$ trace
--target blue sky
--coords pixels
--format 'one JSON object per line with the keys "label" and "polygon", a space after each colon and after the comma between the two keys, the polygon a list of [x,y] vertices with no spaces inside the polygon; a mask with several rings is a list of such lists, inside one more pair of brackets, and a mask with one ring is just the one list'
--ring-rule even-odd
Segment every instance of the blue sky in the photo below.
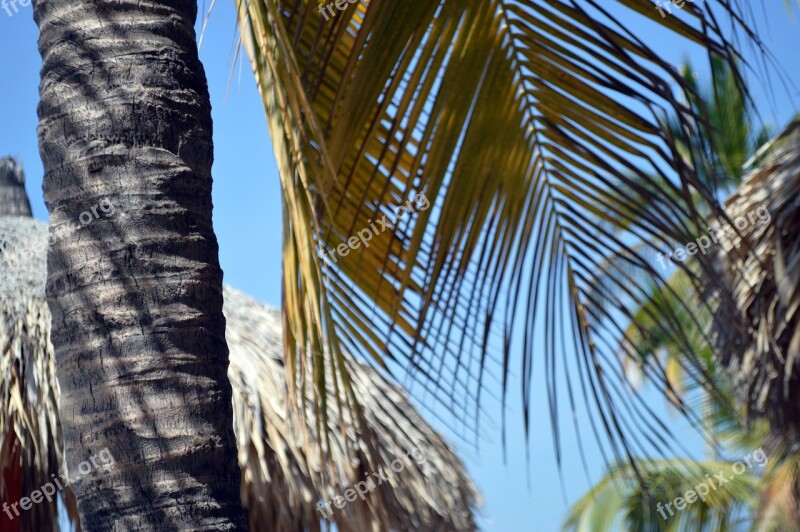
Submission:
{"label": "blue sky", "polygon": [[[279,182],[263,111],[248,63],[233,65],[236,40],[234,3],[224,0],[218,3],[209,24],[201,52],[208,76],[213,106],[215,154],[214,218],[226,281],[268,303],[280,306],[280,285],[281,215]],[[510,387],[508,446],[506,462],[498,433],[486,433],[487,440],[478,453],[453,439],[486,499],[483,522],[484,529],[504,531],[557,530],[567,510],[554,453],[542,379],[534,379],[538,394],[533,401],[542,405],[535,410],[531,434],[529,467],[525,458],[525,442],[516,392],[520,387],[513,381]],[[16,155],[25,165],[35,217],[44,220],[48,219],[41,192],[42,172],[36,137],[39,57],[36,45],[36,31],[30,7],[20,7],[20,12],[12,17],[0,10],[0,70],[4,80],[0,101],[0,154]],[[790,19],[781,1],[767,0],[763,13],[756,9],[760,34],[795,87],[800,87],[800,29],[797,22]],[[764,76],[753,75],[752,82],[755,99],[765,120],[780,127],[800,108],[797,88],[785,89],[776,76],[773,81],[774,95],[759,85]],[[702,56],[659,28],[631,16],[621,19],[631,31],[648,36],[667,61],[677,64],[688,55],[699,70],[704,63]],[[579,460],[575,440],[563,440],[564,450],[563,478],[569,503],[589,487]],[[592,440],[586,439],[590,474],[595,481],[604,469],[599,453],[592,448]],[[695,450],[701,448],[696,437],[675,420],[678,434],[684,435]],[[590,433],[588,421],[578,422],[583,434]],[[571,425],[571,420],[563,413],[561,425]],[[496,408],[492,417],[500,419]],[[654,396],[654,404],[663,402]]]}

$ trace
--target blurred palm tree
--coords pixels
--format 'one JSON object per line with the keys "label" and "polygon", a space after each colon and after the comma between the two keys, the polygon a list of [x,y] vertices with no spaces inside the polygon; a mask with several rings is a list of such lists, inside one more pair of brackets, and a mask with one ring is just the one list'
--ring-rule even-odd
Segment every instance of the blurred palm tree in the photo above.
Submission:
{"label": "blurred palm tree", "polygon": [[[732,477],[736,480],[717,487],[712,496],[695,502],[673,519],[656,513],[656,505],[683,496],[707,472],[733,468],[736,459],[721,461],[714,454],[703,461],[636,459],[640,470],[645,472],[643,483],[626,464],[613,466],[602,480],[574,504],[564,525],[565,530],[605,530],[608,523],[624,524],[623,530],[711,530],[746,529],[784,532],[800,527],[800,449],[792,422],[786,418],[796,409],[796,374],[789,357],[798,349],[791,343],[798,333],[798,309],[789,302],[798,301],[798,287],[787,264],[798,264],[796,229],[800,223],[796,192],[800,182],[800,122],[794,121],[783,133],[760,150],[761,164],[749,173],[725,205],[730,218],[738,218],[764,205],[772,217],[767,223],[751,225],[720,240],[720,274],[732,283],[739,298],[733,312],[705,316],[700,325],[724,338],[740,324],[750,324],[751,333],[741,336],[740,352],[721,351],[708,344],[698,328],[694,337],[696,353],[707,360],[707,370],[714,375],[716,385],[713,394],[695,377],[682,371],[687,353],[654,334],[629,335],[627,340],[641,343],[638,351],[665,358],[672,405],[683,404],[685,398],[695,393],[713,444],[720,440],[728,456],[760,449],[770,458],[764,468],[748,469]],[[651,301],[652,305],[676,308],[675,301]],[[692,290],[684,286],[680,289],[696,298]],[[679,272],[669,282],[680,282]]]}
{"label": "blurred palm tree", "polygon": [[[757,530],[791,530],[800,525],[798,509],[798,467],[800,460],[789,425],[769,424],[760,415],[750,425],[740,391],[745,370],[740,367],[727,372],[726,355],[718,352],[706,335],[712,323],[718,331],[735,325],[731,322],[722,323],[717,314],[702,311],[701,297],[683,269],[676,269],[668,281],[674,292],[666,298],[656,293],[637,313],[637,320],[627,328],[620,350],[633,375],[650,359],[659,358],[665,369],[664,375],[671,404],[681,407],[686,397],[696,396],[706,429],[713,435],[707,460],[696,463],[682,459],[656,460],[643,458],[636,460],[648,476],[642,484],[625,465],[612,466],[607,475],[573,506],[563,529],[567,530],[602,530],[607,523],[624,523],[627,530],[714,530],[741,529],[745,523]],[[720,191],[737,191],[728,201],[727,214],[733,219],[764,206],[766,182],[777,198],[793,194],[774,161],[782,161],[782,169],[797,173],[797,146],[790,140],[796,136],[791,127],[778,139],[771,141],[768,128],[753,131],[750,112],[725,65],[713,60],[711,88],[694,92],[704,96],[689,102],[708,129],[703,137],[712,141],[707,145],[700,139],[684,138],[680,148],[687,160],[699,162],[699,173],[708,182],[717,181]],[[748,470],[704,500],[695,502],[671,521],[654,510],[657,502],[672,501],[692,487],[691,479],[703,479],[704,472],[730,469],[735,461],[719,462],[715,441],[722,441],[728,450],[746,452],[759,448],[765,449],[771,460],[763,470]],[[735,238],[721,238],[720,249],[713,253],[723,269],[747,254],[738,250],[770,248],[768,239],[752,224],[745,231],[759,238],[730,245]],[[661,334],[656,319],[666,311],[682,323],[689,336],[690,354],[672,339]],[[704,360],[706,372],[715,377],[714,393],[709,393],[702,381],[684,371],[688,358]],[[683,68],[686,83],[697,84],[690,64]],[[701,312],[686,312],[680,301],[694,301]],[[761,283],[755,293],[768,298],[770,288]],[[762,381],[754,391],[765,395],[770,386]],[[748,189],[752,191],[745,202],[740,197]],[[744,184],[745,170],[755,167]],[[783,410],[791,404],[789,396],[784,398]],[[767,227],[770,220],[761,220],[760,227]],[[753,365],[763,358],[750,356]],[[741,275],[734,275],[732,280],[741,282]]]}
{"label": "blurred palm tree", "polygon": [[[692,89],[687,106],[691,107],[700,135],[684,136],[679,123],[674,117],[666,120],[666,127],[675,134],[677,148],[688,165],[692,165],[703,183],[726,196],[740,186],[747,168],[757,164],[766,155],[759,150],[771,140],[772,132],[767,125],[754,129],[754,110],[746,101],[736,84],[735,73],[720,58],[711,57],[710,82],[707,87],[699,87],[693,65],[687,61],[681,68],[682,77]],[[676,395],[685,388],[684,369],[693,360],[699,360],[710,375],[714,375],[716,387],[725,386],[714,367],[714,351],[705,333],[712,315],[702,302],[704,295],[692,282],[691,275],[698,272],[694,264],[688,260],[688,269],[676,268],[672,261],[677,261],[669,251],[657,255],[656,263],[671,274],[665,283],[671,289],[665,292],[655,285],[650,287],[651,296],[635,313],[626,330],[618,350],[628,371],[641,372],[652,358],[658,358],[664,368],[667,396],[679,408],[680,402]],[[668,315],[679,323],[686,336],[686,343],[678,342],[661,328],[657,321]],[[708,210],[702,212],[709,230],[715,227],[715,213]],[[601,286],[607,281],[607,275],[600,273],[596,283]],[[712,249],[708,252],[715,258],[718,250]]]}

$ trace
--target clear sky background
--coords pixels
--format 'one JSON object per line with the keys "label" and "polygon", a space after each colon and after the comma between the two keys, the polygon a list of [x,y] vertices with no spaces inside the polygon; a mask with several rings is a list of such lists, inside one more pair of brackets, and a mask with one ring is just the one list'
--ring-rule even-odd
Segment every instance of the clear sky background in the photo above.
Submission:
{"label": "clear sky background", "polygon": [[[281,246],[280,186],[263,110],[248,62],[233,64],[236,41],[234,2],[227,0],[219,1],[211,17],[201,51],[209,82],[213,107],[215,150],[214,217],[226,282],[276,306],[280,306]],[[535,408],[530,441],[530,465],[526,464],[524,436],[515,381],[510,387],[508,443],[505,462],[499,433],[489,430],[479,452],[451,437],[483,494],[486,502],[481,523],[484,529],[501,531],[558,530],[567,509],[554,456],[544,388],[541,379],[534,379],[539,392],[534,399]],[[42,168],[38,152],[36,132],[40,58],[36,47],[37,31],[32,19],[32,7],[20,7],[20,12],[12,17],[0,9],[0,155],[16,155],[24,164],[28,178],[27,185],[36,218],[47,221],[47,212],[42,199]],[[800,25],[789,16],[782,0],[765,0],[762,13],[759,2],[753,2],[760,34],[793,86],[784,87],[777,75],[773,80],[774,95],[762,87],[764,77],[756,72],[751,78],[753,93],[765,121],[780,128],[800,109]],[[704,57],[663,30],[633,15],[622,18],[628,29],[654,41],[666,60],[676,64],[691,56],[701,78],[705,79]],[[564,440],[563,478],[567,501],[572,504],[590,485],[581,466],[574,440]],[[605,469],[600,456],[586,439],[591,478],[595,482]],[[697,450],[701,449],[698,438],[676,421],[668,421]],[[584,435],[590,431],[588,421],[578,422]],[[561,426],[572,424],[564,412]],[[497,407],[489,414],[499,420]],[[653,395],[653,402],[660,405],[664,401]],[[671,414],[659,408],[667,420]]]}

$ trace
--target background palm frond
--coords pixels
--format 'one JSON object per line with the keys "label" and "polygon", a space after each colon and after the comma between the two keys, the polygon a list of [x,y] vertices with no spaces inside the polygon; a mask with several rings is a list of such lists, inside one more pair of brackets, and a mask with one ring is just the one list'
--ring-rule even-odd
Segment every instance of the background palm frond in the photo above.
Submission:
{"label": "background palm frond", "polygon": [[[734,469],[736,462],[711,461],[705,462],[673,460],[640,460],[638,464],[643,484],[628,464],[616,465],[594,488],[573,505],[562,530],[578,532],[593,530],[623,530],[643,532],[694,530],[699,531],[738,530],[751,514],[756,503],[760,471],[741,467]],[[685,501],[689,490],[694,491],[693,500],[680,511],[673,505],[667,510],[666,506],[680,496]],[[708,491],[701,499],[697,497],[696,486],[705,482]],[[728,481],[724,483],[713,480],[720,473]]]}

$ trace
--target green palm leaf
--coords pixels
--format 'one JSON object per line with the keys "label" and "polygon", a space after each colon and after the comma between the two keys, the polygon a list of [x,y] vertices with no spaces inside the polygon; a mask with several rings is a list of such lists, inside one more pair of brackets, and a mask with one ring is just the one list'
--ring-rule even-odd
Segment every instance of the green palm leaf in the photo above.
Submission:
{"label": "green palm leaf", "polygon": [[[593,530],[623,530],[640,532],[649,531],[711,530],[718,531],[740,529],[742,521],[747,519],[758,499],[756,495],[760,480],[758,472],[744,468],[744,463],[737,469],[736,462],[693,462],[677,460],[639,460],[639,471],[644,484],[628,464],[617,465],[588,493],[573,505],[562,530],[578,532]],[[686,502],[689,490],[694,492],[691,503],[681,502],[682,510],[677,509],[673,502],[680,496]],[[722,475],[726,482],[717,481],[715,475]],[[698,497],[699,490],[703,492],[703,497]],[[666,503],[673,503],[668,509]],[[706,482],[705,487],[697,487]]]}

